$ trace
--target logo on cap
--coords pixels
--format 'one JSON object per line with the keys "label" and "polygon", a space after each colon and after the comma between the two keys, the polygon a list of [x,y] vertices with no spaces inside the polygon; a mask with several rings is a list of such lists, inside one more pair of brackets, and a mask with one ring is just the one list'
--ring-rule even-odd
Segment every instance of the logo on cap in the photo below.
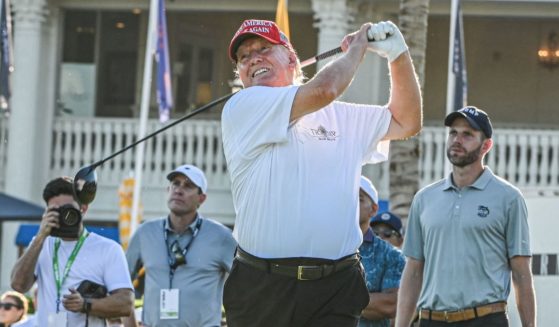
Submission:
{"label": "logo on cap", "polygon": [[280,31],[278,27],[273,21],[250,19],[243,22],[231,40],[229,48],[229,57],[235,63],[237,59],[236,53],[241,43],[250,36],[259,36],[274,44],[280,44],[285,46],[290,49],[293,49],[287,37]]}
{"label": "logo on cap", "polygon": [[468,106],[447,115],[445,119],[445,126],[451,126],[455,119],[461,117],[466,119],[471,127],[475,129],[483,132],[486,137],[491,138],[492,134],[492,125],[488,115],[484,111],[473,106]]}

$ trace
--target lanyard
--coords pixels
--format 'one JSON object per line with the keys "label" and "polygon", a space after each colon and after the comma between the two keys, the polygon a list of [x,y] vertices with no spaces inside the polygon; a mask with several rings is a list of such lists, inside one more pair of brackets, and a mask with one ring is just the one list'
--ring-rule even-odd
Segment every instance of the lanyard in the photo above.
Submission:
{"label": "lanyard", "polygon": [[84,227],[84,229],[72,251],[67,261],[63,272],[62,279],[60,277],[58,258],[58,251],[61,243],[60,238],[55,239],[53,262],[53,269],[57,292],[57,307],[56,311],[59,312],[61,290],[62,286],[68,275],[71,267],[75,259],[85,240],[88,237],[89,233]]}
{"label": "lanyard", "polygon": [[[172,287],[172,282],[176,268],[171,267],[171,261],[172,255],[169,248],[168,239],[168,231],[165,227],[165,219],[163,222],[164,238],[168,256],[168,260],[170,268],[169,279],[169,289],[173,288]],[[192,237],[181,252],[186,261],[186,256],[190,246],[198,234],[201,227],[202,222],[202,218],[198,216],[198,220],[192,232]]]}

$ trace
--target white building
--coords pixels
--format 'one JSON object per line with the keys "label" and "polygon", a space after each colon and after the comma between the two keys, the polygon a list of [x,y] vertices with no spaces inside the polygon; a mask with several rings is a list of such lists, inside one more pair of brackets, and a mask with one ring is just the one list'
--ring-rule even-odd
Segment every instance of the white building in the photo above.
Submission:
{"label": "white building", "polygon": [[[12,0],[15,70],[12,76],[12,116],[0,119],[0,191],[40,204],[42,187],[51,178],[62,175],[74,175],[80,167],[107,156],[133,141],[138,126],[148,1],[114,0]],[[488,158],[488,164],[499,174],[521,188],[526,196],[530,212],[540,326],[552,326],[559,316],[553,307],[559,296],[557,258],[559,243],[554,236],[559,210],[559,109],[559,64],[551,68],[539,64],[537,53],[554,31],[559,34],[559,0],[463,0],[469,93],[468,102],[489,112],[496,128],[495,146]],[[167,2],[168,25],[173,87],[176,106],[171,116],[177,118],[199,106],[228,93],[234,76],[227,54],[229,41],[239,24],[246,18],[274,19],[277,0],[176,0]],[[151,219],[167,213],[164,199],[165,173],[181,163],[194,163],[206,171],[210,186],[208,200],[202,208],[202,213],[232,225],[234,220],[228,177],[220,143],[219,108],[215,108],[195,119],[181,124],[147,143],[142,195],[145,219]],[[302,60],[338,46],[342,37],[365,21],[398,20],[398,2],[394,0],[291,0],[289,4],[292,42]],[[424,88],[425,128],[421,134],[421,185],[443,177],[445,131],[442,126],[445,108],[449,23],[449,0],[431,0]],[[97,197],[86,218],[91,222],[116,222],[118,214],[118,186],[134,169],[134,151],[129,151],[97,169],[99,180]],[[388,95],[387,69],[384,61],[368,56],[365,65],[344,97],[347,101],[384,103]],[[16,257],[13,239],[19,224],[6,222],[3,226],[0,289],[9,288],[9,273]],[[386,164],[366,168],[384,199],[388,196],[387,168]],[[150,130],[159,129],[155,99],[152,95]],[[305,74],[312,77],[317,67],[308,67]]]}

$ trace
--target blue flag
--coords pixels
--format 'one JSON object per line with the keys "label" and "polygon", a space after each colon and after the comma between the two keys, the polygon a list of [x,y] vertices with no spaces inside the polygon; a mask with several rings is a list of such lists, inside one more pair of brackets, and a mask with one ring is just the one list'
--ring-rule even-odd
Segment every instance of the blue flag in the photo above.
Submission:
{"label": "blue flag", "polygon": [[455,111],[467,106],[467,79],[465,57],[465,52],[463,30],[463,22],[460,1],[458,1],[455,12],[452,13],[453,17],[451,18],[455,20],[455,27],[453,39],[453,46],[452,75],[454,78],[454,99],[453,110]]}
{"label": "blue flag", "polygon": [[0,112],[9,113],[9,101],[11,93],[10,90],[10,85],[9,74],[13,71],[11,37],[11,17],[9,0],[1,0],[2,8],[1,6],[0,23],[0,59],[1,57],[0,66]]}
{"label": "blue flag", "polygon": [[171,82],[171,76],[167,34],[167,29],[164,0],[159,0],[158,10],[157,31],[157,45],[156,52],[157,74],[157,100],[159,107],[159,112],[160,122],[164,123],[169,120],[170,114],[170,110],[173,106],[173,102]]}

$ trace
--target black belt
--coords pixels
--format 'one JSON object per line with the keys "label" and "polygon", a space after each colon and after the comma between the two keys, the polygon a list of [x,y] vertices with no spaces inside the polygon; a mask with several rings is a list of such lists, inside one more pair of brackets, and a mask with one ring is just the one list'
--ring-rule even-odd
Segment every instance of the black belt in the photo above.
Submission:
{"label": "black belt", "polygon": [[310,258],[296,258],[274,259],[265,259],[254,256],[238,248],[237,250],[236,259],[240,262],[260,270],[276,274],[295,278],[299,280],[317,280],[328,276],[336,272],[344,270],[356,265],[360,262],[358,254],[353,254],[337,260],[333,260]]}

